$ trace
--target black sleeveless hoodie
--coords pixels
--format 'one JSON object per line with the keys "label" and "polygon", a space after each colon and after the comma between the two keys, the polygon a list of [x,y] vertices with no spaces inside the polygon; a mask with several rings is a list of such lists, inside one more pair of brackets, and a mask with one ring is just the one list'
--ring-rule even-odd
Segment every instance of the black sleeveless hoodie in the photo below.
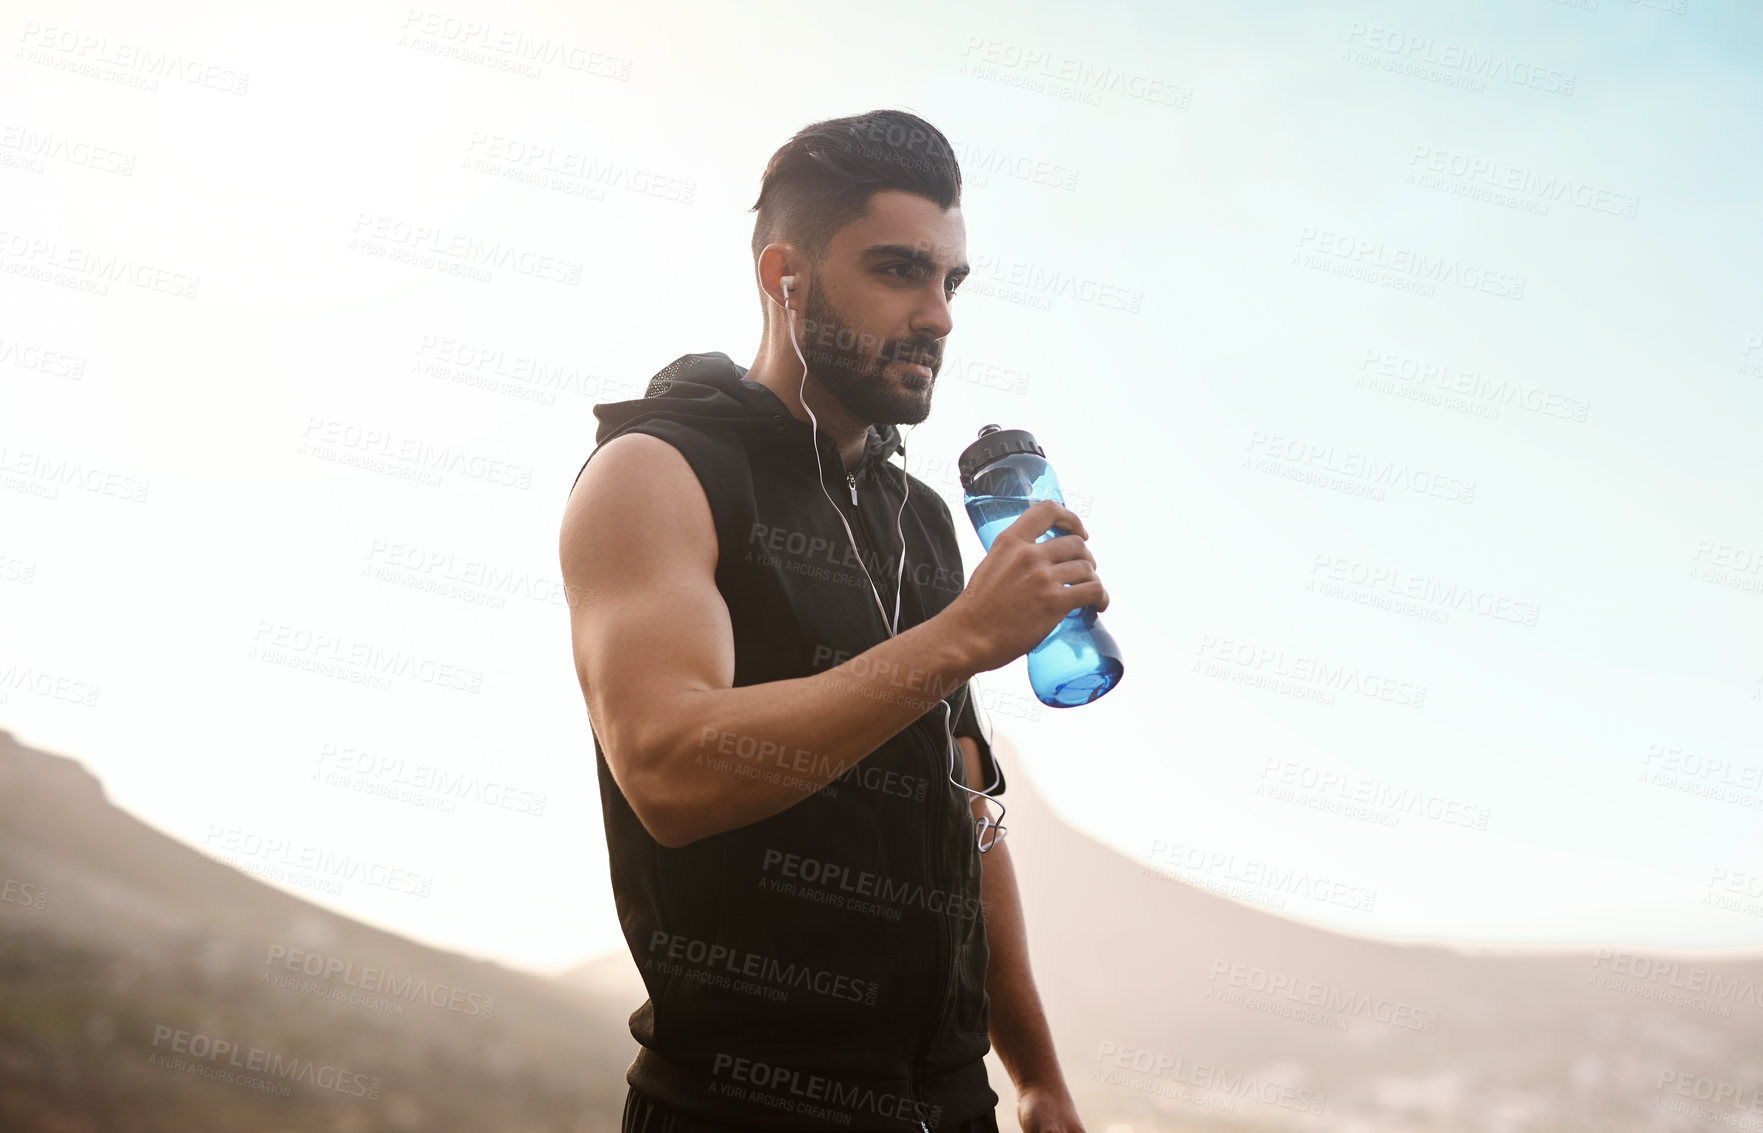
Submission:
{"label": "black sleeveless hoodie", "polygon": [[[971,798],[949,780],[967,781],[959,749],[946,746],[943,710],[935,706],[825,787],[769,818],[674,849],[659,845],[641,825],[611,774],[596,733],[595,748],[615,906],[650,998],[629,1019],[639,1050],[626,1078],[639,1092],[714,1123],[778,1130],[921,1130],[955,1126],[997,1105],[982,1059],[988,1050],[987,949]],[[655,376],[641,399],[596,405],[598,445],[626,432],[645,432],[672,443],[687,459],[710,503],[719,549],[715,578],[733,623],[736,687],[813,675],[857,656],[889,636],[862,567],[866,565],[892,617],[903,471],[887,459],[903,449],[894,425],[871,426],[861,464],[846,477],[836,447],[721,352],[681,356]],[[964,577],[950,509],[938,493],[907,473],[908,501],[902,520],[907,560],[898,622],[901,632],[941,612],[963,588]],[[824,758],[779,738],[712,733],[700,737],[693,773],[784,776]],[[972,736],[980,750],[989,795],[1006,787],[976,714],[970,684],[948,695],[954,734]],[[816,482],[815,439],[820,451],[828,500]],[[900,673],[899,688],[923,695],[923,685]],[[857,537],[854,550],[834,507]]]}

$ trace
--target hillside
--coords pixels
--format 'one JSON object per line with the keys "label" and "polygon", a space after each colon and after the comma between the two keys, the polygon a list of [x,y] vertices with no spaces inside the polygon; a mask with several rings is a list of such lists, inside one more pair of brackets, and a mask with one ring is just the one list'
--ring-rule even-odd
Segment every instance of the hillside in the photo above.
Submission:
{"label": "hillside", "polygon": [[13,883],[10,900],[0,902],[0,1129],[22,1133],[145,1133],[158,1130],[409,1130],[589,1133],[617,1127],[629,1054],[624,1009],[560,990],[549,981],[424,946],[328,912],[212,860],[112,807],[96,780],[73,760],[28,749],[0,732],[0,874]]}
{"label": "hillside", "polygon": [[[0,1130],[24,1133],[91,1133],[432,1130],[583,1133],[617,1128],[633,1046],[626,1022],[645,994],[627,953],[595,957],[555,982],[433,949],[331,913],[210,859],[118,810],[77,761],[25,748],[0,736]],[[1763,960],[1755,955],[1657,956],[1635,952],[1503,953],[1361,939],[1307,926],[1147,867],[1063,824],[1000,738],[998,752],[1011,768],[1007,825],[1031,934],[1031,957],[1065,1070],[1090,1133],[1142,1133],[1291,1128],[1370,1131],[1763,1129],[1756,1088],[1763,1079]],[[988,1059],[1002,1130],[1016,1130],[1011,1085],[994,1052]]]}

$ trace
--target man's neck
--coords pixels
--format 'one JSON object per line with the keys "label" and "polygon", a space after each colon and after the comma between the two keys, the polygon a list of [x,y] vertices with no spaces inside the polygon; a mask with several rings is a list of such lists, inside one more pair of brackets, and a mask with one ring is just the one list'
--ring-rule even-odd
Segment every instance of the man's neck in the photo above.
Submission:
{"label": "man's neck", "polygon": [[832,439],[839,452],[843,470],[849,474],[862,460],[871,423],[854,418],[840,402],[826,393],[810,374],[806,384],[806,394],[815,417],[812,423],[799,393],[803,386],[801,361],[791,354],[788,366],[768,360],[762,351],[747,372],[747,379],[763,386],[777,396],[796,419],[816,425],[819,431]]}

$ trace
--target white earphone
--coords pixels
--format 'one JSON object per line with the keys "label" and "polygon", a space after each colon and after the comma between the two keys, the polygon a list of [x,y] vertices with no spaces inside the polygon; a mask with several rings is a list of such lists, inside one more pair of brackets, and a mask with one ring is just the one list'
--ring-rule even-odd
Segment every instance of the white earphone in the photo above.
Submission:
{"label": "white earphone", "polygon": [[[952,711],[946,699],[938,702],[944,713],[947,748],[950,756],[949,781],[969,794],[985,798],[1000,806],[1000,814],[996,820],[989,816],[975,820],[977,845],[980,852],[985,853],[1000,839],[1007,836],[1007,830],[1000,822],[1007,809],[1001,801],[980,791],[974,791],[954,779],[954,772],[958,749],[952,733]],[[897,636],[905,556],[905,543],[902,524],[909,488],[906,470],[901,468],[903,497],[900,512],[897,516],[896,530],[902,550],[899,574],[896,581],[896,600],[891,623],[874,581],[859,551],[858,558],[890,636]],[[817,420],[805,398],[805,388],[808,366],[795,337],[792,320],[789,329],[791,343],[803,365],[802,381],[799,396],[811,420],[818,479],[824,495],[837,513],[855,551],[855,537],[838,506],[827,491],[817,442],[818,428]],[[795,283],[795,275],[782,275],[780,282],[787,319],[790,314],[789,295]],[[904,457],[906,441],[902,438],[901,449]],[[988,840],[987,831],[995,831]],[[963,697],[969,691],[963,687]]]}

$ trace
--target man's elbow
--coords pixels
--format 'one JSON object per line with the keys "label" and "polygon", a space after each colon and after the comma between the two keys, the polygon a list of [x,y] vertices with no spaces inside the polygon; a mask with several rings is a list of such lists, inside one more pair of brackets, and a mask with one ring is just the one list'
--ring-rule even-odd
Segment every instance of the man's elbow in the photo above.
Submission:
{"label": "man's elbow", "polygon": [[665,772],[662,765],[652,763],[650,773],[636,796],[630,799],[633,810],[645,829],[656,842],[668,849],[681,849],[704,836],[682,793],[677,772]]}
{"label": "man's elbow", "polygon": [[649,836],[665,848],[678,849],[695,841],[702,835],[696,831],[682,794],[677,761],[670,757],[672,744],[659,736],[626,736],[622,748],[623,758],[616,758],[609,749],[608,756],[614,767],[614,777],[631,810]]}
{"label": "man's elbow", "polygon": [[674,827],[662,825],[653,821],[643,820],[643,825],[653,839],[662,847],[672,850],[681,849],[697,841],[696,837],[679,833]]}

